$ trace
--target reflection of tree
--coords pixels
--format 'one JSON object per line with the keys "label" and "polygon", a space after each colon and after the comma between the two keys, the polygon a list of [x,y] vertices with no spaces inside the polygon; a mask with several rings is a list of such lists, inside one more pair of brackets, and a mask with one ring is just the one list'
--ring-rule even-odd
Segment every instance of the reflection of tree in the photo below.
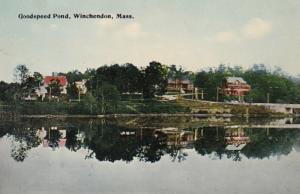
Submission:
{"label": "reflection of tree", "polygon": [[296,128],[295,130],[291,129],[288,130],[284,129],[270,129],[270,133],[268,136],[265,130],[263,130],[259,129],[254,131],[251,137],[251,141],[242,151],[242,152],[246,157],[251,158],[258,158],[263,159],[263,158],[272,156],[277,155],[287,155],[291,152],[294,145],[296,141],[300,136],[299,132]]}
{"label": "reflection of tree", "polygon": [[89,147],[95,154],[95,156],[98,160],[103,161],[112,161],[118,160],[131,161],[136,154],[136,147],[137,143],[136,142],[136,138],[128,137],[121,137],[120,134],[120,128],[117,126],[110,125],[106,125],[104,126],[99,128],[99,129],[96,133],[92,138]]}
{"label": "reflection of tree", "polygon": [[234,161],[241,161],[242,160],[241,156],[240,151],[234,150],[236,151],[226,151],[225,153],[228,159],[230,159],[230,158]]}
{"label": "reflection of tree", "polygon": [[40,141],[36,135],[36,131],[33,130],[29,128],[24,128],[26,129],[20,128],[13,128],[10,135],[14,136],[13,137],[12,142],[12,146],[11,155],[14,159],[15,160],[22,163],[27,156],[27,151],[31,149],[40,145]]}
{"label": "reflection of tree", "polygon": [[206,155],[212,155],[212,154],[217,158],[222,159],[222,157],[225,151],[225,142],[223,141],[218,141],[214,138],[215,139],[210,139],[202,138],[194,142],[195,149],[196,151],[203,156]]}
{"label": "reflection of tree", "polygon": [[288,129],[290,130],[282,129],[271,129],[268,135],[265,129],[259,129],[253,130],[250,136],[250,142],[241,150],[225,150],[226,145],[224,141],[217,141],[214,137],[213,130],[207,130],[203,137],[195,142],[194,146],[197,152],[202,155],[211,155],[217,157],[221,159],[224,154],[228,158],[230,158],[235,161],[241,161],[242,158],[241,155],[242,154],[248,158],[259,158],[261,159],[276,155],[285,155],[289,154],[292,150],[292,148],[296,145],[297,139],[300,139],[300,134],[298,130]]}
{"label": "reflection of tree", "polygon": [[168,153],[169,153],[172,159],[172,162],[175,162],[177,160],[178,162],[182,162],[183,161],[187,159],[185,158],[189,155],[187,153],[183,151],[183,149],[178,147],[172,146],[172,147],[168,149]]}
{"label": "reflection of tree", "polygon": [[8,131],[1,128],[0,129],[0,138],[6,135]]}
{"label": "reflection of tree", "polygon": [[25,142],[17,142],[12,144],[11,155],[14,160],[18,162],[23,162],[27,156],[27,150],[29,150]]}
{"label": "reflection of tree", "polygon": [[[164,155],[170,156],[172,161],[180,162],[186,159],[187,155],[182,145],[187,145],[179,142],[172,142],[173,138],[162,133],[154,136],[153,129],[144,130],[124,127],[119,125],[114,122],[107,122],[101,120],[99,121],[63,123],[62,121],[56,122],[34,122],[33,127],[27,124],[6,126],[1,128],[10,129],[8,130],[1,130],[0,136],[4,136],[7,132],[12,141],[11,156],[17,161],[25,161],[29,150],[41,144],[41,140],[37,136],[37,129],[44,125],[48,129],[52,126],[65,125],[66,131],[66,146],[69,150],[77,152],[80,148],[89,150],[85,158],[95,158],[101,161],[109,161],[113,162],[119,160],[130,162],[135,158],[141,161],[148,162],[158,162]],[[204,156],[208,156],[213,159],[218,159],[227,158],[236,161],[240,161],[244,158],[267,158],[271,156],[288,155],[294,148],[299,150],[300,144],[300,131],[297,129],[270,129],[267,131],[264,129],[243,130],[246,136],[250,137],[250,141],[240,150],[232,150],[228,149],[228,143],[225,139],[225,135],[229,133],[227,129],[210,127],[211,128],[204,128],[203,133],[199,131],[195,141],[191,142],[190,148],[194,148],[197,153]],[[53,149],[59,146],[59,142],[61,138],[60,130],[49,130],[45,139]],[[130,132],[132,135],[120,135],[125,132]],[[79,138],[78,134],[84,134],[84,138]]]}
{"label": "reflection of tree", "polygon": [[196,151],[200,154],[204,156],[205,155],[212,155],[216,158],[222,159],[222,155],[224,154],[226,145],[225,146],[224,137],[224,133],[225,135],[224,129],[218,129],[218,131],[214,128],[211,127],[204,130],[204,132],[203,137],[202,137],[196,141],[195,140],[194,146]]}
{"label": "reflection of tree", "polygon": [[66,144],[65,146],[70,150],[75,152],[83,147],[84,147],[83,142],[81,142],[81,141],[77,139],[77,135],[79,134],[79,131],[74,129],[75,130],[71,129],[73,130],[68,130],[66,133],[66,140],[67,138]]}
{"label": "reflection of tree", "polygon": [[49,147],[52,147],[53,149],[53,150],[59,146],[59,141],[61,137],[61,132],[60,134],[59,130],[49,130],[49,131],[44,139],[49,141],[48,142]]}
{"label": "reflection of tree", "polygon": [[160,136],[156,138],[152,136],[145,136],[140,143],[140,145],[137,150],[137,158],[141,161],[145,161],[145,162],[149,161],[150,162],[154,162],[159,161],[166,151],[165,150],[167,149],[166,138]]}

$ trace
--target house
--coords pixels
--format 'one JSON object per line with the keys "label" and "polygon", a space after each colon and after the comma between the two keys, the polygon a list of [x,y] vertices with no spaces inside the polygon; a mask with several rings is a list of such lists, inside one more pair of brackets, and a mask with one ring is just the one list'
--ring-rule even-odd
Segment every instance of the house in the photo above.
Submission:
{"label": "house", "polygon": [[175,145],[184,148],[191,148],[196,138],[196,133],[192,131],[182,130],[178,129],[180,128],[172,127],[166,127],[168,128],[155,129],[153,132],[154,137],[158,138],[159,137],[164,137],[168,146],[173,146]]}
{"label": "house", "polygon": [[245,81],[244,80],[243,78],[239,77],[228,77],[223,80],[222,90],[224,95],[231,96],[236,96],[240,97],[245,95],[251,90],[251,86]]}
{"label": "house", "polygon": [[87,90],[87,88],[85,84],[86,84],[87,80],[83,79],[82,81],[76,81],[75,83],[76,87],[78,90],[80,94],[86,94]]}
{"label": "house", "polygon": [[37,96],[42,98],[42,102],[44,100],[47,93],[47,91],[46,87],[42,85],[42,86],[35,88],[35,93]]}
{"label": "house", "polygon": [[61,94],[67,94],[67,90],[68,82],[66,76],[58,76],[54,74],[51,76],[45,76],[43,79],[42,84],[38,87],[34,89],[35,91],[35,95],[42,98],[43,101],[48,93],[47,87],[48,89],[49,85],[55,81],[57,81],[59,83],[61,91]]}
{"label": "house", "polygon": [[52,75],[54,76],[45,76],[43,82],[44,82],[43,86],[46,88],[52,83],[55,81],[59,81],[58,82],[61,87],[61,94],[67,94],[67,88],[68,82],[66,76],[56,76]]}
{"label": "house", "polygon": [[179,92],[184,93],[192,92],[194,88],[194,87],[193,83],[189,80],[185,79],[186,80],[172,79],[168,79],[167,90],[169,92],[177,92],[181,91]]}

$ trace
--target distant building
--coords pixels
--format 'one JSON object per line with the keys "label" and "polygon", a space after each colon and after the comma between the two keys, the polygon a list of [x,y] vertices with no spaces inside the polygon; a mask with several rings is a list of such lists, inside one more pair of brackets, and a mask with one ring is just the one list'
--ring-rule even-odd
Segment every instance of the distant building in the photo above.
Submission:
{"label": "distant building", "polygon": [[47,91],[46,87],[42,85],[42,86],[35,88],[35,94],[39,97],[41,97],[42,101],[43,101],[47,93]]}
{"label": "distant building", "polygon": [[192,92],[194,88],[194,87],[193,83],[189,80],[185,79],[187,80],[172,79],[168,79],[167,91],[170,92],[179,92],[183,93]]}
{"label": "distant building", "polygon": [[68,82],[66,76],[45,76],[44,78],[44,82],[43,86],[47,88],[52,82],[57,81],[58,81],[60,86],[61,86],[61,94],[67,94],[67,88]]}
{"label": "distant building", "polygon": [[66,76],[58,76],[54,74],[51,76],[46,76],[44,77],[42,82],[40,86],[36,88],[35,89],[35,95],[43,100],[44,100],[46,96],[48,93],[47,87],[52,83],[56,81],[59,83],[61,90],[61,94],[67,94],[67,90],[68,82]]}
{"label": "distant building", "polygon": [[76,87],[78,90],[80,94],[86,94],[87,90],[87,88],[85,84],[86,84],[87,80],[83,79],[82,81],[76,81],[75,83]]}
{"label": "distant building", "polygon": [[232,96],[236,96],[240,97],[245,95],[251,90],[251,86],[244,81],[244,79],[240,77],[228,77],[224,79],[223,82],[222,90],[224,95]]}

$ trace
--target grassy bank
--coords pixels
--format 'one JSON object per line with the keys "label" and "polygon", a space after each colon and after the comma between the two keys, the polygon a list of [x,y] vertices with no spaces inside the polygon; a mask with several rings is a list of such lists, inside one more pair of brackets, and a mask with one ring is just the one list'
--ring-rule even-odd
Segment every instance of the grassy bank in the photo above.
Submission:
{"label": "grassy bank", "polygon": [[107,106],[103,109],[99,106],[95,106],[91,107],[83,102],[23,102],[9,105],[8,110],[13,110],[21,114],[26,115],[43,115],[47,114],[60,115],[69,114],[74,115],[83,114],[87,115],[110,114],[135,114],[160,113],[168,113],[172,114],[177,113],[190,113],[190,108],[181,106],[174,102],[170,102],[151,100],[136,100],[134,101],[121,101],[115,106]]}
{"label": "grassy bank", "polygon": [[63,115],[67,114],[72,115],[88,115],[111,114],[162,114],[160,113],[175,114],[181,113],[190,114],[206,114],[213,115],[230,114],[236,116],[266,116],[264,117],[273,116],[287,116],[280,113],[276,113],[262,106],[254,106],[247,104],[244,105],[240,104],[232,104],[218,103],[180,99],[181,100],[169,101],[147,100],[142,100],[120,101],[116,106],[107,106],[103,108],[98,105],[96,106],[91,106],[83,102],[22,102],[9,105],[6,109],[15,111],[23,115]]}

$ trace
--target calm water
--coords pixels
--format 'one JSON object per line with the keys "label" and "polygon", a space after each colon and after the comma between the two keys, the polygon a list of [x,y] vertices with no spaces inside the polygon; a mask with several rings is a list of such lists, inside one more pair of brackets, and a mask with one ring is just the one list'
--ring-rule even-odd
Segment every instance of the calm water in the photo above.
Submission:
{"label": "calm water", "polygon": [[255,126],[249,127],[249,123],[231,124],[223,120],[221,126],[217,119],[209,122],[194,118],[182,119],[146,119],[130,118],[132,119],[96,120],[26,120],[15,122],[0,122],[0,194],[26,193],[30,194],[91,193],[202,193],[296,193],[300,193],[300,129],[287,127],[299,122],[290,119],[275,121],[247,121]]}

